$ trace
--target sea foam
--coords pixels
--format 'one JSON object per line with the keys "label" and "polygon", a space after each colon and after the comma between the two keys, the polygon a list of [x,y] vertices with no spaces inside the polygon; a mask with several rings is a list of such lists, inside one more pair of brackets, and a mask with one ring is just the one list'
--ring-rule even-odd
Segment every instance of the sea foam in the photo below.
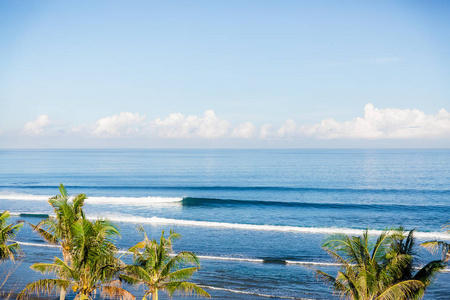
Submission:
{"label": "sea foam", "polygon": [[[94,197],[87,197],[85,202],[88,204],[94,204],[98,205],[107,204],[135,206],[141,206],[157,204],[161,204],[182,202],[183,198],[179,197],[154,197],[150,196],[146,197],[109,197],[101,196],[97,197],[93,196]],[[30,201],[46,201],[53,196],[45,195],[39,195],[20,193],[8,193],[2,192],[0,195],[0,200]]]}
{"label": "sea foam", "polygon": [[[125,216],[105,216],[109,219],[116,222],[133,223],[138,223],[154,225],[174,225],[200,227],[204,227],[230,229],[247,230],[269,231],[288,232],[312,234],[322,234],[326,235],[335,234],[360,235],[363,233],[364,229],[343,228],[335,227],[302,227],[278,225],[268,225],[248,224],[204,221],[188,220],[174,219],[155,217]],[[425,239],[429,239],[450,240],[450,234],[439,232],[424,232],[416,231],[414,234],[416,238]],[[369,230],[369,234],[374,235],[378,235],[382,233],[382,230]]]}

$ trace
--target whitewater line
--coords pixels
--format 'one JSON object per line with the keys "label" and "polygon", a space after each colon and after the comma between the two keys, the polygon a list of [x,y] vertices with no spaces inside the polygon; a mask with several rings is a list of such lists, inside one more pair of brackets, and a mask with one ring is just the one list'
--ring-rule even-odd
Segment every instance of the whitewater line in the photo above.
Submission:
{"label": "whitewater line", "polygon": [[305,300],[317,300],[315,299],[307,298],[303,298],[284,296],[279,296],[266,294],[262,294],[254,292],[250,292],[246,291],[236,290],[224,288],[216,287],[204,285],[197,285],[203,288],[214,290],[227,291],[229,292],[242,294],[251,295],[268,298],[277,298],[286,299]]}
{"label": "whitewater line", "polygon": [[[321,234],[325,235],[336,234],[343,234],[357,236],[361,235],[364,231],[364,229],[357,229],[341,227],[305,227],[282,225],[268,225],[237,223],[218,222],[208,221],[184,220],[180,219],[161,218],[155,216],[151,217],[128,216],[107,215],[99,217],[101,218],[107,218],[112,221],[122,223],[128,223],[156,225],[173,225],[197,227],[203,227],[229,229],[245,230],[266,231],[288,232],[310,234]],[[450,240],[450,234],[439,232],[429,232],[415,231],[414,236],[419,239],[438,240]],[[11,216],[24,216],[29,215],[44,216],[52,216],[42,213],[23,213],[11,212]],[[372,229],[368,231],[370,235],[380,235],[384,230],[380,230]],[[98,219],[98,216],[86,216],[90,220],[94,220]]]}
{"label": "whitewater line", "polygon": [[[231,223],[221,222],[205,221],[187,220],[163,218],[154,216],[149,218],[136,216],[105,216],[112,221],[127,223],[139,223],[153,225],[174,225],[198,227],[223,228],[228,229],[248,230],[265,231],[290,232],[312,234],[325,234],[323,235],[335,234],[360,235],[365,231],[362,229],[342,228],[336,227],[303,227],[280,225],[263,225],[253,224]],[[450,240],[450,234],[438,232],[422,232],[416,231],[414,234],[416,238],[428,239]],[[374,235],[378,235],[382,233],[382,230],[369,230],[369,234]]]}
{"label": "whitewater line", "polygon": [[[207,260],[233,261],[238,262],[263,263],[268,263],[272,262],[277,263],[289,265],[312,266],[336,267],[340,267],[342,264],[330,262],[303,261],[297,261],[278,259],[269,260],[264,259],[248,258],[231,257],[223,256],[217,256],[197,255],[197,258]],[[59,245],[52,245],[39,243],[35,243],[16,241],[12,240],[9,242],[14,242],[20,245],[36,247],[61,248]],[[117,252],[120,254],[133,254],[125,250],[118,250]],[[445,273],[450,273],[450,268],[447,268],[441,271]],[[421,267],[416,267],[413,269],[419,270]],[[176,253],[170,255],[175,257]]]}
{"label": "whitewater line", "polygon": [[[160,197],[156,196],[138,197],[120,197],[95,196],[86,198],[85,203],[90,204],[103,204],[107,205],[114,204],[121,204],[133,206],[137,206],[157,204],[176,203],[181,203],[183,199],[182,197]],[[53,196],[43,195],[38,195],[19,193],[8,193],[0,192],[0,200],[33,201],[49,201],[47,200]],[[74,197],[70,197],[71,199]]]}

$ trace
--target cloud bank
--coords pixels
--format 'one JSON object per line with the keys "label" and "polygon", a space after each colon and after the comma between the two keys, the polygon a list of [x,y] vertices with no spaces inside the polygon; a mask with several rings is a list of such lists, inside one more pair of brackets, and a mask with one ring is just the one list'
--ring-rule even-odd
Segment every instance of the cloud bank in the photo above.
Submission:
{"label": "cloud bank", "polygon": [[[416,109],[378,108],[369,103],[365,105],[363,115],[347,121],[340,122],[330,118],[314,124],[301,124],[291,119],[287,120],[279,126],[268,123],[258,127],[250,121],[233,126],[230,122],[219,118],[213,110],[206,110],[202,116],[186,115],[179,113],[173,113],[165,117],[147,121],[145,116],[138,113],[124,112],[114,115],[101,118],[93,124],[83,124],[72,128],[68,128],[60,134],[69,135],[75,133],[87,138],[100,138],[105,139],[131,137],[142,139],[150,138],[155,139],[215,139],[270,140],[302,140],[306,139],[327,140],[373,140],[406,139],[443,139],[450,138],[450,113],[442,108],[436,115],[428,115]],[[23,132],[29,136],[43,136],[48,133],[52,123],[47,115],[41,115],[35,120],[24,124]]]}

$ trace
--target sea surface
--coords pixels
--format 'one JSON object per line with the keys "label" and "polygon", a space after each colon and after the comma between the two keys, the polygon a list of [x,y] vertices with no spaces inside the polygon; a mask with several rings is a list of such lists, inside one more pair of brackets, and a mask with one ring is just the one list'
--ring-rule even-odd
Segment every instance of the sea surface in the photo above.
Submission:
{"label": "sea surface", "polygon": [[[325,238],[333,233],[359,234],[368,227],[375,236],[383,229],[403,226],[407,229],[415,229],[418,242],[437,239],[450,240],[450,236],[442,231],[441,226],[450,221],[450,149],[430,149],[286,150],[229,150],[223,149],[201,150],[0,150],[0,211],[9,210],[13,215],[12,221],[22,219],[35,224],[52,211],[46,200],[58,193],[58,184],[63,183],[71,195],[86,193],[85,213],[90,218],[109,218],[120,226],[121,238],[117,240],[118,249],[125,250],[142,239],[135,227],[142,224],[150,237],[158,238],[164,229],[167,234],[171,228],[183,236],[175,245],[175,251],[192,251],[200,257],[202,267],[192,280],[202,286],[216,299],[338,299],[329,287],[317,281],[313,274],[316,268],[336,275],[337,268],[321,246]],[[26,226],[17,237],[25,254],[6,288],[20,290],[28,282],[45,277],[27,268],[34,262],[49,262],[60,253],[58,248],[49,247]],[[427,291],[425,299],[450,299],[450,273],[442,273]],[[420,264],[438,258],[419,248]],[[134,294],[142,296],[142,289],[133,289]],[[177,295],[174,299],[185,299]]]}

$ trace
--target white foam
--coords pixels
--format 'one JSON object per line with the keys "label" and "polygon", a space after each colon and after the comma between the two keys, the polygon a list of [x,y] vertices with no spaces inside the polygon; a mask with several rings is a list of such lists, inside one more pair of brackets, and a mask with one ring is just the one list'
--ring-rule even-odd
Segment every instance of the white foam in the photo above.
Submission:
{"label": "white foam", "polygon": [[[360,235],[365,231],[362,229],[342,228],[334,227],[302,227],[278,225],[263,225],[249,224],[233,223],[219,222],[205,221],[185,220],[154,217],[126,216],[107,216],[108,219],[118,222],[133,223],[138,223],[156,225],[174,225],[200,227],[205,227],[229,229],[266,231],[288,232],[312,234],[321,234],[328,235],[338,233],[350,235]],[[425,239],[429,239],[450,240],[450,234],[439,232],[424,232],[416,231],[414,234],[416,238]],[[369,230],[369,234],[374,235],[378,235],[382,233],[382,230]]]}
{"label": "white foam", "polygon": [[142,206],[156,204],[174,203],[181,202],[184,198],[176,197],[152,197],[147,197],[88,197],[85,203],[94,204],[118,204],[123,205]]}
{"label": "white foam", "polygon": [[313,299],[307,298],[303,298],[284,296],[280,296],[265,294],[258,293],[256,292],[252,292],[240,290],[236,290],[224,288],[210,286],[202,285],[197,285],[203,288],[214,290],[226,291],[229,292],[241,294],[250,295],[268,298],[288,299],[307,300],[315,300]]}
{"label": "white foam", "polygon": [[262,263],[265,261],[262,259],[244,258],[229,257],[215,256],[206,256],[198,255],[196,256],[200,259],[211,260],[231,261],[247,262],[258,263]]}
{"label": "white foam", "polygon": [[289,264],[307,266],[332,266],[337,267],[342,265],[338,263],[325,262],[307,261],[296,261],[286,260],[286,263]]}
{"label": "white foam", "polygon": [[[143,206],[157,204],[175,203],[180,202],[184,199],[180,197],[150,197],[152,196],[144,197],[109,197],[101,196],[97,197],[88,197],[85,202],[88,204],[113,204],[118,205],[139,206]],[[0,200],[30,201],[46,201],[53,196],[45,195],[39,195],[8,192],[10,193],[0,192]]]}
{"label": "white foam", "polygon": [[20,193],[8,192],[0,192],[0,200],[15,200],[34,201],[46,201],[53,196],[43,195],[37,195]]}
{"label": "white foam", "polygon": [[[233,261],[242,262],[260,263],[264,263],[266,261],[262,259],[246,258],[229,257],[219,256],[213,256],[197,255],[197,258],[207,260]],[[285,260],[286,264],[289,264],[305,266],[327,266],[338,267],[342,265],[338,263],[327,262],[307,261],[299,261]],[[34,243],[11,240],[10,242],[14,242],[24,246],[40,247],[57,248],[61,247],[58,245],[54,245],[39,243]],[[118,250],[117,252],[120,254],[133,254],[125,250]],[[447,268],[441,271],[449,274],[450,268]],[[416,267],[413,269],[419,270],[421,267]],[[176,253],[171,255],[172,256],[176,256]]]}
{"label": "white foam", "polygon": [[44,244],[40,243],[20,242],[22,241],[11,241],[16,243],[18,243],[17,244],[26,246],[41,247],[56,248],[60,248],[60,246],[58,245]]}

